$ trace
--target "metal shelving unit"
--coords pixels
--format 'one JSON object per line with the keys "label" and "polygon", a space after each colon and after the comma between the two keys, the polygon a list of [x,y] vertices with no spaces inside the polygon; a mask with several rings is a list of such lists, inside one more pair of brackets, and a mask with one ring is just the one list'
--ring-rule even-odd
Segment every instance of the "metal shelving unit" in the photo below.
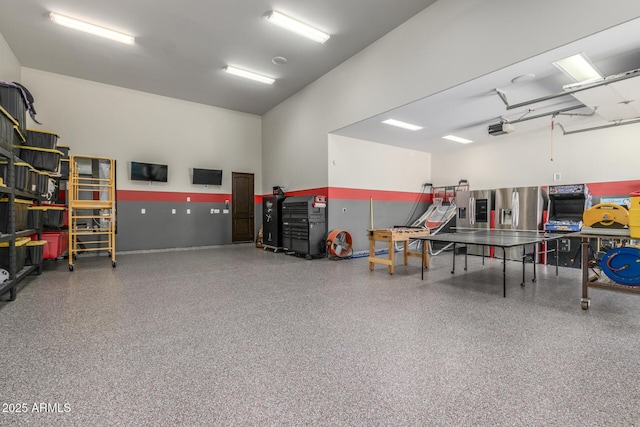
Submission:
{"label": "metal shelving unit", "polygon": [[7,181],[4,187],[0,187],[0,192],[8,196],[8,233],[0,235],[0,242],[5,243],[9,242],[9,278],[4,282],[0,284],[0,297],[9,291],[9,301],[15,301],[17,292],[17,284],[23,279],[35,271],[39,274],[42,272],[42,264],[27,266],[23,267],[20,271],[17,271],[17,256],[15,243],[18,238],[32,235],[41,232],[34,229],[15,231],[15,214],[14,207],[16,195],[25,197],[34,200],[40,199],[32,194],[21,191],[14,190],[15,176],[15,172],[14,168],[15,158],[13,152],[4,149],[0,147],[0,156],[4,157],[8,159],[7,172]]}

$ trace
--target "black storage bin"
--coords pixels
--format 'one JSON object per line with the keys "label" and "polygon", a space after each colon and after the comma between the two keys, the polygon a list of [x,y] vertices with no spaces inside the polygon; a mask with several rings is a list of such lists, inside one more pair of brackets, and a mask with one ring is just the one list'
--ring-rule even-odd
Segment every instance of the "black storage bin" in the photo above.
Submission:
{"label": "black storage bin", "polygon": [[[38,195],[43,195],[47,193],[48,189],[49,182],[50,176],[47,172],[43,171],[37,171],[36,181],[34,193]],[[32,187],[33,189],[33,184]]]}
{"label": "black storage bin", "polygon": [[27,129],[25,134],[27,146],[43,148],[50,149],[56,149],[57,143],[59,136],[53,132],[43,131],[32,129]]}
{"label": "black storage bin", "polygon": [[63,158],[68,158],[70,149],[70,147],[62,145],[57,145],[56,148],[59,151],[63,153]]}
{"label": "black storage bin", "polygon": [[25,265],[29,266],[34,265],[38,265],[43,262],[44,248],[47,243],[47,240],[30,240],[26,245],[26,250]]}
{"label": "black storage bin", "polygon": [[43,225],[43,210],[38,206],[28,206],[27,221],[27,229],[33,229],[38,230],[42,229]]}
{"label": "black storage bin", "polygon": [[38,169],[55,172],[58,170],[60,159],[62,155],[62,152],[52,149],[48,149],[36,147],[20,146],[20,152],[19,157],[26,162],[35,168]]}
{"label": "black storage bin", "polygon": [[66,211],[66,207],[61,205],[43,205],[41,206],[32,206],[31,209],[34,210],[38,210],[42,211],[42,223],[43,227],[48,228],[59,228],[64,226],[64,222]]}
{"label": "black storage bin", "polygon": [[70,163],[69,159],[62,158],[60,161],[60,169],[59,167],[60,174],[60,178],[63,179],[68,179],[69,177],[69,169]]}
{"label": "black storage bin", "polygon": [[[15,180],[13,187],[18,190],[23,191],[27,191],[29,183],[29,174],[31,169],[30,165],[24,162],[14,162]],[[0,162],[0,175],[3,179],[3,184],[8,185],[8,160],[4,160]]]}
{"label": "black storage bin", "polygon": [[[30,240],[29,238],[20,238],[15,240],[16,258],[16,272],[20,272],[23,268],[25,263],[26,254],[26,250],[27,244]],[[9,242],[0,243],[0,268],[10,271],[9,261]]]}
{"label": "black storage bin", "polygon": [[[31,201],[24,200],[15,198],[14,208],[15,231],[21,231],[27,229],[28,208],[31,203]],[[9,211],[8,213],[9,205],[9,198],[2,198],[0,201],[0,233],[9,233]]]}
{"label": "black storage bin", "polygon": [[35,194],[36,193],[38,181],[39,173],[36,169],[30,167],[27,173],[28,175],[27,187],[27,191],[31,192]]}
{"label": "black storage bin", "polygon": [[26,106],[23,99],[22,92],[19,88],[12,86],[7,86],[6,84],[0,83],[0,105],[19,123],[19,127],[22,133],[24,133],[26,124]]}
{"label": "black storage bin", "polygon": [[5,109],[0,107],[0,147],[12,153],[14,143],[20,143],[16,141],[16,128],[18,127],[18,123]]}

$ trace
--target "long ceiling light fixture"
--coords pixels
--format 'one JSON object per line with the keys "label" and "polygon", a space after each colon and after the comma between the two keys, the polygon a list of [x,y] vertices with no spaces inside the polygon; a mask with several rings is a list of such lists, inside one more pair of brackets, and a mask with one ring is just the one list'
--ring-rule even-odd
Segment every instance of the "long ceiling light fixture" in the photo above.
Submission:
{"label": "long ceiling light fixture", "polygon": [[577,82],[593,81],[598,80],[603,78],[600,72],[596,70],[594,66],[583,53],[581,53],[553,62],[553,65],[571,77]]}
{"label": "long ceiling light fixture", "polygon": [[274,83],[276,79],[266,76],[262,75],[245,70],[231,66],[226,66],[223,68],[227,73],[238,76],[270,85]]}
{"label": "long ceiling light fixture", "polygon": [[134,45],[135,41],[134,36],[123,33],[86,22],[62,15],[52,12],[51,11],[50,16],[51,21],[57,24],[70,28],[119,42],[130,45]]}
{"label": "long ceiling light fixture", "polygon": [[387,124],[393,126],[413,131],[415,131],[423,129],[423,127],[400,121],[393,119],[389,119],[382,121],[383,124]]}
{"label": "long ceiling light fixture", "polygon": [[442,137],[444,139],[464,144],[472,143],[474,141],[453,135],[447,135]]}
{"label": "long ceiling light fixture", "polygon": [[267,19],[274,24],[312,40],[322,44],[326,42],[331,36],[327,33],[319,30],[313,27],[274,10],[267,15]]}

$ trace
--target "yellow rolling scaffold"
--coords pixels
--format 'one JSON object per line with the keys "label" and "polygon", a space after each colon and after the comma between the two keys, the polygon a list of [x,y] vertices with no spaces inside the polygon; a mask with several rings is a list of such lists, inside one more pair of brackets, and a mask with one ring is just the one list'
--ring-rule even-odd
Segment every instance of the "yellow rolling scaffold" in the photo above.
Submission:
{"label": "yellow rolling scaffold", "polygon": [[115,192],[115,161],[109,158],[80,155],[71,155],[70,160],[70,166],[68,194],[69,229],[69,270],[74,271],[74,261],[80,252],[107,252],[111,259],[112,267],[116,268],[115,245],[116,205]]}

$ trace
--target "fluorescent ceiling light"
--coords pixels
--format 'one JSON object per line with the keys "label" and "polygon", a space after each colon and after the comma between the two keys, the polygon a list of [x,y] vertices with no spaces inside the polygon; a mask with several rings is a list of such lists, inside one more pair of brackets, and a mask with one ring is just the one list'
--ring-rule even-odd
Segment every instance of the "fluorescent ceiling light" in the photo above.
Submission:
{"label": "fluorescent ceiling light", "polygon": [[417,131],[418,130],[423,129],[423,127],[407,123],[393,119],[388,119],[383,121],[382,122],[382,123],[406,129],[413,131]]}
{"label": "fluorescent ceiling light", "polygon": [[92,34],[98,36],[130,45],[134,45],[135,39],[133,36],[123,33],[102,27],[62,15],[52,12],[50,14],[50,19],[55,23],[70,28]]}
{"label": "fluorescent ceiling light", "polygon": [[602,79],[603,77],[594,67],[584,54],[580,53],[560,60],[552,63],[553,65],[573,78],[575,81],[580,82],[597,79]]}
{"label": "fluorescent ceiling light", "polygon": [[269,77],[265,76],[248,71],[231,66],[227,66],[223,68],[226,72],[231,74],[249,79],[270,85],[274,83],[276,79]]}
{"label": "fluorescent ceiling light", "polygon": [[268,14],[267,19],[274,24],[312,40],[321,43],[325,43],[330,37],[330,35],[326,33],[292,18],[274,10]]}
{"label": "fluorescent ceiling light", "polygon": [[441,138],[456,142],[465,144],[472,143],[473,141],[463,138],[452,135],[448,135]]}

